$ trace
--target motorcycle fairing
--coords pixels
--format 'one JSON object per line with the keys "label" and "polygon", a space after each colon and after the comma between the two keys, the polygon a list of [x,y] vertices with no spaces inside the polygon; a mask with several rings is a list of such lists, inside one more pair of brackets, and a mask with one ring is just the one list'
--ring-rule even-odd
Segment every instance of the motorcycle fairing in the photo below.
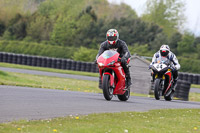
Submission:
{"label": "motorcycle fairing", "polygon": [[[119,88],[118,89],[114,89],[113,95],[114,94],[123,94],[126,92],[123,90],[125,87],[125,74],[124,71],[122,67],[116,67],[118,68],[115,68],[119,70],[114,70],[116,75],[118,76],[115,76],[119,78],[117,79],[118,81],[115,88]],[[120,81],[124,81],[124,82],[118,82]],[[119,76],[120,75],[122,76]]]}
{"label": "motorcycle fairing", "polygon": [[97,61],[97,63],[101,63],[105,65],[103,66],[106,66],[113,61],[117,62],[119,55],[120,54],[115,51],[105,51],[104,53],[100,55]]}
{"label": "motorcycle fairing", "polygon": [[[168,71],[164,74],[167,75],[169,77],[169,81],[171,82],[168,85],[167,89],[165,90],[164,94],[166,94],[167,92],[170,88],[172,84],[173,79],[172,79],[172,74],[171,71]],[[172,80],[171,79],[172,79]]]}
{"label": "motorcycle fairing", "polygon": [[[99,66],[99,71],[101,78],[102,82],[103,80],[103,74],[107,74],[110,75],[110,85],[113,86],[113,83],[115,87],[113,93],[115,95],[122,95],[127,91],[124,91],[125,87],[125,72],[124,73],[123,67],[122,67],[120,62],[118,62],[119,57],[119,53],[115,51],[111,50],[106,50],[105,52],[98,57],[97,62]],[[112,62],[114,61],[114,64],[112,65],[107,65]],[[112,74],[113,70],[116,76],[114,77]],[[101,65],[101,66],[99,65],[100,63]],[[124,81],[124,82],[120,82],[123,81]]]}
{"label": "motorcycle fairing", "polygon": [[[115,67],[115,69],[113,69],[115,74],[117,75],[115,76],[119,79],[114,78],[112,74],[109,72],[102,73],[102,72],[101,70],[100,74],[102,78],[101,79],[103,82],[103,78],[102,74],[106,75],[104,74],[110,75],[110,84],[112,87],[114,82],[114,86],[115,86],[113,94],[115,95],[119,94],[123,94],[126,92],[123,90],[125,87],[125,75],[123,68],[117,64],[115,65],[119,67]],[[124,82],[118,82],[120,81],[124,81]],[[107,69],[108,71],[108,68]]]}

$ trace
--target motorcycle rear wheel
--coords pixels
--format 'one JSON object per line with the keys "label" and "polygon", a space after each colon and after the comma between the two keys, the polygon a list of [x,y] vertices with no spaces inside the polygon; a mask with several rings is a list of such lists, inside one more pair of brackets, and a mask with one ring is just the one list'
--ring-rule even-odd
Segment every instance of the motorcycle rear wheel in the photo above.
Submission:
{"label": "motorcycle rear wheel", "polygon": [[161,86],[161,80],[160,79],[156,79],[155,81],[154,90],[154,95],[156,100],[160,100],[161,92],[160,90]]}
{"label": "motorcycle rear wheel", "polygon": [[103,90],[104,98],[109,101],[112,99],[113,95],[113,88],[111,88],[110,83],[110,76],[108,75],[104,75],[103,77],[103,81],[102,86]]}
{"label": "motorcycle rear wheel", "polygon": [[164,95],[165,100],[167,101],[171,101],[172,100],[174,95],[174,91],[170,90],[173,91],[167,96]]}
{"label": "motorcycle rear wheel", "polygon": [[125,93],[122,95],[117,95],[119,100],[123,101],[127,101],[129,99],[130,95],[130,86],[129,89],[127,89]]}

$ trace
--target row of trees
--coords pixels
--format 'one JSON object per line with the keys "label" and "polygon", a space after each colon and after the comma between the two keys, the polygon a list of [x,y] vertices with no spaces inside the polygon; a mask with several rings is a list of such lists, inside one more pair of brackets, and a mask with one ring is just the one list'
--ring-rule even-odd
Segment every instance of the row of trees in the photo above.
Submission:
{"label": "row of trees", "polygon": [[[146,6],[146,12],[140,17],[138,17],[136,12],[129,6],[125,4],[116,5],[108,3],[107,0],[30,0],[20,0],[16,1],[10,0],[0,0],[0,40],[16,40],[23,45],[27,44],[26,42],[32,42],[39,43],[48,47],[52,46],[67,47],[77,48],[81,47],[78,53],[72,53],[73,55],[63,57],[87,61],[92,61],[95,57],[93,53],[99,49],[99,44],[105,40],[105,34],[108,29],[115,28],[119,31],[121,39],[126,41],[132,54],[137,53],[141,55],[152,56],[153,53],[158,50],[162,43],[168,44],[173,52],[182,57],[196,59],[200,59],[200,37],[196,37],[192,34],[188,32],[183,32],[180,30],[185,19],[184,15],[182,14],[184,9],[184,3],[180,0],[148,0]],[[10,51],[7,47],[5,51]],[[86,60],[86,55],[89,57]],[[3,50],[5,46],[0,49]]]}

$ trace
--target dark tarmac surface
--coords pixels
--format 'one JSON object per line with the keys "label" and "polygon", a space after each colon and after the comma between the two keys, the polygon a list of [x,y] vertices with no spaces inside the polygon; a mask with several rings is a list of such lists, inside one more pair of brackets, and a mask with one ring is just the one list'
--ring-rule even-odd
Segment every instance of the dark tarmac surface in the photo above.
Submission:
{"label": "dark tarmac surface", "polygon": [[153,98],[143,97],[131,96],[127,102],[119,101],[117,97],[113,97],[112,101],[106,101],[102,94],[89,93],[81,92],[76,92],[60,90],[56,90],[36,88],[23,87],[9,86],[4,86],[0,85],[0,122],[7,122],[15,120],[31,120],[52,118],[57,117],[61,117],[71,115],[75,115],[95,113],[116,112],[127,111],[146,111],[154,109],[166,109],[189,108],[200,108],[200,102],[196,102],[182,101],[174,100],[170,102],[163,99],[158,101]]}

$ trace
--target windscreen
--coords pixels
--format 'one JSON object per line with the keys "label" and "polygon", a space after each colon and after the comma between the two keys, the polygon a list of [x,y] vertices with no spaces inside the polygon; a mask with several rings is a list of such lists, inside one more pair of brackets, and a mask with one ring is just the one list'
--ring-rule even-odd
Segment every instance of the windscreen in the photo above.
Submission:
{"label": "windscreen", "polygon": [[107,59],[115,55],[117,52],[112,50],[106,50],[102,55],[104,59]]}
{"label": "windscreen", "polygon": [[168,59],[165,57],[160,57],[162,58],[157,58],[157,63],[163,63],[167,65],[170,64],[169,59]]}

